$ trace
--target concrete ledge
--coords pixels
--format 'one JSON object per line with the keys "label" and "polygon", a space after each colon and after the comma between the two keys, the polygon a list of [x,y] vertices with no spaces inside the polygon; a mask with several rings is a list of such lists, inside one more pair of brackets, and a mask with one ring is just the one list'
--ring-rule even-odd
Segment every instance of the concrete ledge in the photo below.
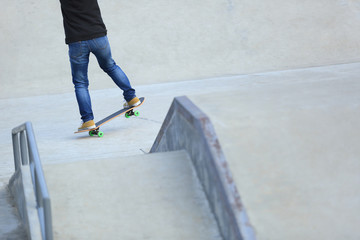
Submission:
{"label": "concrete ledge", "polygon": [[169,152],[118,157],[44,165],[44,171],[51,196],[52,204],[54,239],[59,240],[142,240],[148,239],[159,240],[223,240],[214,217],[209,207],[203,190],[192,163],[186,151]]}
{"label": "concrete ledge", "polygon": [[216,134],[209,118],[196,106],[186,97],[176,97],[173,102],[150,152],[163,152],[180,150],[185,149],[188,153],[194,165],[218,224],[221,234],[225,240],[255,239],[254,231],[250,224],[244,207],[240,199],[238,192]]}
{"label": "concrete ledge", "polygon": [[19,169],[14,173],[9,182],[9,188],[11,193],[15,200],[16,205],[23,225],[26,230],[29,240],[42,239],[40,224],[37,208],[36,201],[31,178],[29,166],[26,166],[19,166]]}

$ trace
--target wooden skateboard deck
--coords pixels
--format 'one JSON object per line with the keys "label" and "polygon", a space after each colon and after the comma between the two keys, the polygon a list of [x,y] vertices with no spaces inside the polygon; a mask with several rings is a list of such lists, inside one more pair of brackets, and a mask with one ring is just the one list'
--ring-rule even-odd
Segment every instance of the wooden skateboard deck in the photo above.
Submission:
{"label": "wooden skateboard deck", "polygon": [[99,128],[106,123],[110,121],[123,114],[125,114],[125,117],[128,118],[131,116],[138,116],[139,114],[139,112],[138,111],[134,111],[132,110],[140,106],[144,103],[145,99],[144,97],[139,98],[139,99],[141,103],[137,106],[129,108],[124,108],[114,113],[95,123],[96,127],[96,128],[89,129],[73,132],[76,133],[89,132],[89,135],[92,136],[96,135],[100,137],[104,136],[103,135],[103,132],[99,131]]}

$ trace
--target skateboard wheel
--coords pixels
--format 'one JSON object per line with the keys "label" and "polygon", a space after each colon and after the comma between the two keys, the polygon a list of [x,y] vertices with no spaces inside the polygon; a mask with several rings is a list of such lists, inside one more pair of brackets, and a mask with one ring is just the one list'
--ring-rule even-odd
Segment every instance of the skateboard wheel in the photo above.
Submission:
{"label": "skateboard wheel", "polygon": [[125,113],[125,117],[127,118],[131,118],[130,117],[129,113]]}
{"label": "skateboard wheel", "polygon": [[93,131],[89,131],[89,135],[91,136],[95,136],[94,135]]}
{"label": "skateboard wheel", "polygon": [[140,115],[139,111],[135,111],[134,114],[135,116],[139,116]]}
{"label": "skateboard wheel", "polygon": [[103,135],[103,132],[98,132],[97,136],[98,134],[98,137],[103,137],[104,133]]}

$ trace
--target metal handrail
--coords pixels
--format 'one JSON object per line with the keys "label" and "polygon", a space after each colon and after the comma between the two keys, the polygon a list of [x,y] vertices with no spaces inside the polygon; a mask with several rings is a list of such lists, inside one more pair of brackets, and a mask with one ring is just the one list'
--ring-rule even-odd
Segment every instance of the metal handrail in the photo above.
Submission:
{"label": "metal handrail", "polygon": [[15,171],[19,170],[21,165],[29,165],[36,198],[37,209],[40,222],[42,237],[45,240],[52,240],[53,238],[52,224],[51,209],[50,199],[46,184],[44,175],[33,130],[31,122],[25,122],[25,123],[13,129],[12,132],[13,149],[14,155]]}

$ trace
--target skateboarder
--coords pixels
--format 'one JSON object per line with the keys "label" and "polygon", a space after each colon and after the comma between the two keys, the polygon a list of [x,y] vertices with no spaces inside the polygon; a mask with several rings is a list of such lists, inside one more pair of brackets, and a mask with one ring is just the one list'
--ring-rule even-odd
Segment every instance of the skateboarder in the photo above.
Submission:
{"label": "skateboarder", "polygon": [[112,79],[119,88],[123,90],[123,95],[126,101],[123,107],[130,107],[139,105],[140,101],[136,96],[135,91],[132,87],[126,75],[122,70],[115,62],[112,58],[109,42],[107,36],[107,30],[101,16],[100,9],[97,0],[60,0],[65,34],[65,41],[69,48],[69,56],[71,65],[72,79],[75,89],[76,96],[82,121],[82,125],[77,130],[91,129],[95,127],[94,119],[88,87],[89,83],[87,74],[88,70],[89,56],[90,52],[95,55],[100,66]]}

